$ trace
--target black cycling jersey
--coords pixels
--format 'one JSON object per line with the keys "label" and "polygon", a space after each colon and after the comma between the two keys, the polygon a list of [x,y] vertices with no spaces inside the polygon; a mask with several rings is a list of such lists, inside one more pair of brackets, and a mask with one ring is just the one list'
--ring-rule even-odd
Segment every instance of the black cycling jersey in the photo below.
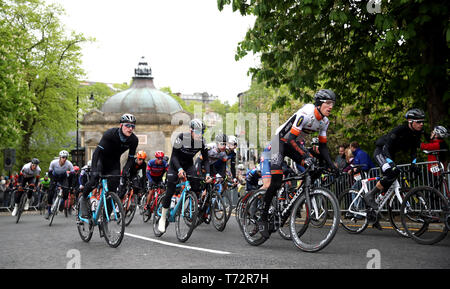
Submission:
{"label": "black cycling jersey", "polygon": [[112,128],[107,130],[104,134],[93,155],[92,164],[92,172],[101,172],[105,169],[107,170],[111,167],[116,166],[118,162],[120,165],[120,157],[125,151],[129,150],[128,160],[122,172],[128,172],[132,165],[133,164],[136,151],[138,144],[138,139],[134,133],[129,137],[127,138],[122,134],[120,126],[119,128]]}
{"label": "black cycling jersey", "polygon": [[408,124],[403,124],[393,129],[387,134],[379,138],[376,142],[376,147],[382,147],[382,152],[384,156],[394,160],[396,152],[402,151],[406,152],[410,151],[411,159],[415,159],[417,154],[417,149],[420,148],[421,138],[423,131],[414,131],[408,127]]}
{"label": "black cycling jersey", "polygon": [[193,158],[199,151],[201,152],[204,166],[205,166],[206,174],[210,174],[210,168],[209,164],[208,151],[206,147],[206,143],[204,139],[200,141],[196,141],[192,138],[190,133],[180,133],[177,137],[174,143],[172,154],[170,160],[169,166],[174,168],[177,172],[181,167],[185,170],[193,165]]}

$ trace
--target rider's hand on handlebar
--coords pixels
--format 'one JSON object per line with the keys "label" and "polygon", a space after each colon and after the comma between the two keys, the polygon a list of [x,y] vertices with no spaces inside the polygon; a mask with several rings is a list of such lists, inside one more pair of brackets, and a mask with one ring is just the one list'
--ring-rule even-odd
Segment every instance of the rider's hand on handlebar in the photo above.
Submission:
{"label": "rider's hand on handlebar", "polygon": [[182,169],[181,168],[178,172],[178,177],[181,178],[185,178],[186,176],[186,174],[184,170]]}

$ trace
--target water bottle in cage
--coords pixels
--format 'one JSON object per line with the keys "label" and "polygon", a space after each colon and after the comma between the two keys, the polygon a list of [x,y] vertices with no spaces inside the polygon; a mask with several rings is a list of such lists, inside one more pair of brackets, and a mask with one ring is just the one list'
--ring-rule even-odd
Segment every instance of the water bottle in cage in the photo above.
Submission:
{"label": "water bottle in cage", "polygon": [[91,208],[92,212],[95,212],[97,208],[98,202],[98,201],[95,197],[90,199],[91,203]]}

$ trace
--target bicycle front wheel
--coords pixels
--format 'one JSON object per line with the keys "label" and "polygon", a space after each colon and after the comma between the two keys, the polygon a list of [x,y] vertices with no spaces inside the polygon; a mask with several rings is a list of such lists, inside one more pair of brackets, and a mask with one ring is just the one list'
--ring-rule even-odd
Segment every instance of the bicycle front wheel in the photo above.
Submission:
{"label": "bicycle front wheel", "polygon": [[213,193],[211,197],[211,209],[212,221],[214,226],[218,231],[222,231],[225,229],[227,222],[227,215],[226,206],[224,202],[224,199],[219,194],[215,193]]}
{"label": "bicycle front wheel", "polygon": [[249,197],[248,201],[244,203],[245,205],[242,214],[242,231],[245,239],[249,244],[254,246],[258,246],[262,244],[267,240],[259,231],[257,222],[261,219],[261,214],[264,208],[264,200],[265,190],[261,190],[254,193]]}
{"label": "bicycle front wheel", "polygon": [[[388,202],[388,209],[389,219],[391,224],[393,228],[400,236],[405,237],[409,237],[409,235],[404,228],[401,221],[400,210],[402,201],[399,201],[399,200],[395,194],[394,194]],[[400,193],[403,200],[405,196],[405,193],[401,192]]]}
{"label": "bicycle front wheel", "polygon": [[400,208],[402,224],[405,230],[411,238],[420,244],[429,245],[435,244],[445,238],[448,232],[448,229],[446,225],[446,219],[449,214],[449,204],[445,197],[440,192],[434,188],[425,186],[413,188],[405,197]]}
{"label": "bicycle front wheel", "polygon": [[88,224],[80,219],[81,212],[80,211],[80,203],[79,205],[80,200],[78,200],[76,208],[77,208],[76,213],[77,228],[81,239],[85,242],[89,242],[91,240],[93,233],[93,225],[91,221],[90,220]]}
{"label": "bicycle front wheel", "polygon": [[358,195],[358,191],[352,189],[348,189],[341,194],[339,198],[340,214],[340,223],[345,230],[350,233],[354,234],[358,234],[364,231],[368,227],[368,223],[366,211],[366,206],[362,194]]}
{"label": "bicycle front wheel", "polygon": [[[297,248],[307,252],[316,252],[326,247],[333,239],[338,229],[340,212],[338,202],[332,192],[324,188],[315,188],[310,194],[311,206],[307,205],[305,194],[299,197],[295,202],[292,209],[290,219],[291,238]],[[312,225],[311,222],[321,223],[323,218],[327,219],[322,226]]]}
{"label": "bicycle front wheel", "polygon": [[57,214],[60,201],[61,201],[61,197],[58,195],[57,195],[51,207],[51,213],[49,225],[50,226],[52,225],[54,218]]}
{"label": "bicycle front wheel", "polygon": [[18,209],[16,217],[16,223],[18,223],[22,214],[22,213],[24,210],[25,205],[27,197],[27,194],[24,192],[21,197],[19,203]]}
{"label": "bicycle front wheel", "polygon": [[129,196],[126,199],[126,201],[123,206],[124,206],[125,216],[125,226],[128,226],[131,222],[133,219],[136,211],[137,203],[137,199],[135,195],[134,193],[131,197],[131,200]]}
{"label": "bicycle front wheel", "polygon": [[195,193],[190,191],[185,194],[185,200],[180,199],[179,202],[183,202],[179,206],[175,218],[175,227],[177,239],[181,242],[186,242],[191,235],[195,227],[197,219],[198,211],[198,202]]}
{"label": "bicycle front wheel", "polygon": [[119,246],[123,240],[125,228],[125,222],[124,217],[125,215],[121,200],[115,193],[111,192],[106,197],[106,204],[107,208],[102,208],[102,213],[101,217],[102,229],[104,233],[105,240],[109,246],[115,248]]}

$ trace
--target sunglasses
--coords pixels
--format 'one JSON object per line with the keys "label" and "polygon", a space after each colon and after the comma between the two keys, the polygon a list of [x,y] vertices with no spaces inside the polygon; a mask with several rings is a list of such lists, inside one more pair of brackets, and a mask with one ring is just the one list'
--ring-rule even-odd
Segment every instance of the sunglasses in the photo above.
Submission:
{"label": "sunglasses", "polygon": [[226,146],[227,143],[225,142],[219,142],[218,144],[221,146]]}
{"label": "sunglasses", "polygon": [[200,130],[193,130],[194,133],[198,135],[203,135],[203,132]]}
{"label": "sunglasses", "polygon": [[415,122],[419,124],[424,124],[424,120],[412,120],[412,122]]}
{"label": "sunglasses", "polygon": [[136,125],[127,123],[123,125],[126,126],[124,127],[135,129],[135,126]]}

